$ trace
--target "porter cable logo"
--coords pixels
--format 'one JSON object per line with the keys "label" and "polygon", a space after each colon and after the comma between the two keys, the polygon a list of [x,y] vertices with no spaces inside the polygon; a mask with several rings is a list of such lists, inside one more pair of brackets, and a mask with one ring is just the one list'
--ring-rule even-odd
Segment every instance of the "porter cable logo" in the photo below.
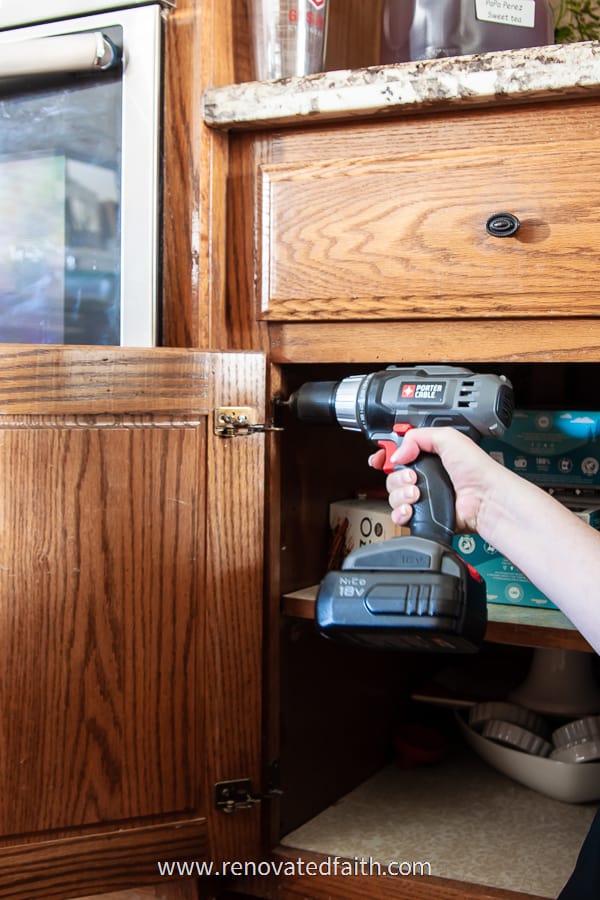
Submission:
{"label": "porter cable logo", "polygon": [[439,403],[443,402],[445,386],[445,382],[432,382],[428,383],[402,383],[401,388],[401,398],[413,400],[426,400]]}

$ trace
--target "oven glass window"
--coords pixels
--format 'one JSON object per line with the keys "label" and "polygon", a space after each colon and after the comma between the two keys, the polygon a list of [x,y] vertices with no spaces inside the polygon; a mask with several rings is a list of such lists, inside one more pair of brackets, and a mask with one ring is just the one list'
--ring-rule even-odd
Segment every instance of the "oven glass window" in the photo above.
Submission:
{"label": "oven glass window", "polygon": [[120,337],[121,104],[121,74],[119,68],[96,75],[56,76],[0,83],[0,342],[14,342],[119,345]]}

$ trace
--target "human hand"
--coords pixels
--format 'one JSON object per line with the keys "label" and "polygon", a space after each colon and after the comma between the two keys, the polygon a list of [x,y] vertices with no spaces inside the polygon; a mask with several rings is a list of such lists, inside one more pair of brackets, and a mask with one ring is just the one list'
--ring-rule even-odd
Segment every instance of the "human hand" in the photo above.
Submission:
{"label": "human hand", "polygon": [[[397,466],[408,466],[415,461],[421,452],[434,453],[438,455],[452,482],[456,496],[456,531],[476,531],[482,502],[497,483],[498,474],[503,469],[471,439],[453,428],[448,426],[408,430],[401,444],[391,457],[391,461]],[[399,525],[406,525],[411,518],[414,504],[420,497],[416,472],[411,468],[399,468],[387,477],[386,485],[392,510],[392,520]],[[382,468],[386,454],[381,450],[370,457],[369,462],[374,468]]]}

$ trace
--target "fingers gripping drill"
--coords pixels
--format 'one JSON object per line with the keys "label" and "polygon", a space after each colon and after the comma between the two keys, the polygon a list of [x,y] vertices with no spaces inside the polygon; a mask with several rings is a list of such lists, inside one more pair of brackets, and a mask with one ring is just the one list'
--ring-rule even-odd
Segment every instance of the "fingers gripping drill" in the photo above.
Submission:
{"label": "fingers gripping drill", "polygon": [[[326,635],[369,646],[432,651],[476,651],[483,637],[487,620],[485,583],[451,548],[455,527],[455,500],[453,487],[437,455],[421,454],[415,462],[420,498],[413,508],[410,535],[359,548],[347,556],[340,571],[327,573],[317,594],[316,615],[318,627]],[[425,366],[414,368],[391,367],[376,373],[348,377],[339,382],[308,382],[290,397],[289,405],[301,421],[314,424],[336,423],[346,430],[360,431],[385,450],[384,472],[394,471],[391,457],[409,429],[430,426],[450,426],[463,431],[478,442],[482,436],[500,436],[511,423],[513,406],[513,387],[504,376],[475,373],[461,367]]]}

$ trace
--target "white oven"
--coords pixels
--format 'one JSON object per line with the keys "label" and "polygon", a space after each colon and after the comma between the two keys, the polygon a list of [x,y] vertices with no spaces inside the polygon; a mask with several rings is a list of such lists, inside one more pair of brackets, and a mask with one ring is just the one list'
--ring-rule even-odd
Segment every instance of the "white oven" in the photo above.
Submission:
{"label": "white oven", "polygon": [[0,342],[153,346],[157,341],[159,148],[161,55],[161,2],[104,0],[0,0]]}

